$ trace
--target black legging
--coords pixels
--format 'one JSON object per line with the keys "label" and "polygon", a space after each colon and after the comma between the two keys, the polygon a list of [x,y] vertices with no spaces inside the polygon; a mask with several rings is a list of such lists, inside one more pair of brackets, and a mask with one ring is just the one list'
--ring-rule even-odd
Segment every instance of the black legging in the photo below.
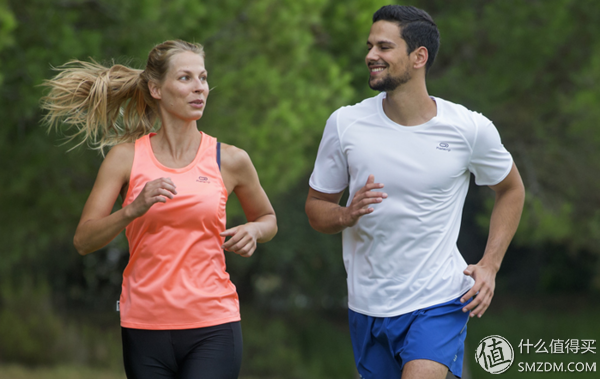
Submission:
{"label": "black legging", "polygon": [[226,324],[202,328],[181,330],[145,330],[126,328],[122,328],[122,340],[125,371],[128,379],[234,379],[238,378],[242,356],[242,337],[240,321]]}

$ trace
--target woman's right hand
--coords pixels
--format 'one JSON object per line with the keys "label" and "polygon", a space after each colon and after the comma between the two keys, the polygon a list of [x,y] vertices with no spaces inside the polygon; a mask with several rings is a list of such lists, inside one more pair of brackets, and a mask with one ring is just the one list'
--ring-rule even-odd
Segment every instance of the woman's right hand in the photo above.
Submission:
{"label": "woman's right hand", "polygon": [[104,247],[120,233],[135,219],[146,213],[151,206],[158,202],[165,202],[177,194],[176,187],[170,178],[160,178],[147,182],[137,197],[128,205],[114,212],[112,210],[119,194],[123,195],[123,191],[129,184],[135,151],[134,143],[124,143],[113,147],[107,155],[101,166],[95,182],[82,213],[74,238],[74,244],[77,250],[81,255],[85,255]]}
{"label": "woman's right hand", "polygon": [[172,199],[177,194],[176,187],[170,178],[161,177],[152,181],[147,182],[140,193],[132,202],[129,206],[129,216],[132,218],[136,218],[145,214],[155,203],[159,202],[166,203],[167,199]]}

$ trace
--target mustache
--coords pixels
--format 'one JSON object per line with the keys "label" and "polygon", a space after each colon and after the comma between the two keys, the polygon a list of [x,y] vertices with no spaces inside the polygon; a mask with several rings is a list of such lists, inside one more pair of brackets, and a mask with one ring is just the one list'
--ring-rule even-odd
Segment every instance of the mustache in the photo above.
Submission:
{"label": "mustache", "polygon": [[370,62],[369,64],[368,62],[368,67],[375,66],[383,66],[387,67],[387,64],[384,62]]}

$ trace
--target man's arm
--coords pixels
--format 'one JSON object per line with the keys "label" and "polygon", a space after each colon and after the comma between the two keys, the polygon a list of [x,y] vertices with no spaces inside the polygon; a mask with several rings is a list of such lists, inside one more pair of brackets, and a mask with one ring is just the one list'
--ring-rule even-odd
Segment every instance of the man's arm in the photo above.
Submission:
{"label": "man's arm", "polygon": [[387,197],[386,193],[372,191],[383,188],[383,184],[374,182],[374,176],[370,175],[367,180],[366,184],[355,194],[351,203],[348,207],[338,205],[344,191],[332,194],[320,192],[310,188],[305,206],[305,211],[309,219],[310,225],[316,230],[322,233],[329,234],[334,234],[339,232],[347,227],[355,225],[359,218],[366,214],[373,212],[373,208],[369,207],[370,204],[380,203]]}
{"label": "man's arm", "polygon": [[525,189],[516,165],[513,163],[512,169],[506,178],[498,184],[490,187],[496,194],[495,202],[491,217],[489,235],[483,258],[475,265],[468,265],[463,274],[471,276],[476,280],[474,286],[461,299],[462,303],[477,294],[474,300],[463,309],[464,313],[470,311],[470,317],[483,315],[489,306],[494,295],[495,283],[495,278],[507,249],[518,227],[523,207],[525,195]]}

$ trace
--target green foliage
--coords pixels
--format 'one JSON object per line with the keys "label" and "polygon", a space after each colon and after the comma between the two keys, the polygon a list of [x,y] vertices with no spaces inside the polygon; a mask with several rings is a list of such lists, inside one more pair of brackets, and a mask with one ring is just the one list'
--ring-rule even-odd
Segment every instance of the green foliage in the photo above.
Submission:
{"label": "green foliage", "polygon": [[311,229],[304,213],[304,205],[307,178],[298,185],[290,189],[286,195],[275,198],[273,205],[276,210],[285,210],[278,213],[279,232],[272,242],[259,246],[252,259],[247,259],[231,254],[227,257],[227,265],[243,302],[249,301],[266,309],[278,311],[290,310],[335,311],[346,308],[346,276],[341,257],[341,240],[339,235],[323,235]]}
{"label": "green foliage", "polygon": [[29,281],[18,287],[5,281],[1,286],[0,331],[0,361],[16,361],[28,364],[43,364],[54,363],[57,343],[60,339],[62,324],[57,314],[53,312],[49,295],[49,289],[45,286],[36,286]]}
{"label": "green foliage", "polygon": [[355,373],[352,349],[347,331],[347,322],[343,313],[343,322],[316,316],[312,313],[296,312],[292,315],[273,314],[269,315],[256,309],[248,308],[242,308],[244,343],[244,357],[241,376],[271,379],[299,379],[308,377],[325,379],[334,378],[353,378]]}
{"label": "green foliage", "polygon": [[262,183],[269,194],[275,195],[289,188],[312,167],[314,151],[318,143],[323,124],[332,110],[348,102],[352,94],[349,84],[350,76],[341,70],[337,62],[319,46],[315,30],[322,28],[325,23],[321,15],[324,2],[311,0],[301,1],[264,0],[231,11],[234,16],[215,34],[207,39],[207,63],[210,74],[209,81],[213,89],[209,99],[206,115],[199,123],[200,127],[225,142],[241,147],[248,151],[260,175]]}
{"label": "green foliage", "polygon": [[525,298],[514,294],[509,297],[504,297],[496,300],[492,305],[491,309],[480,319],[473,319],[469,321],[465,352],[472,379],[492,378],[497,376],[485,372],[474,359],[476,349],[481,339],[491,335],[499,335],[507,339],[512,345],[515,352],[515,360],[510,369],[502,375],[512,378],[537,378],[562,379],[566,377],[589,378],[597,378],[597,372],[578,372],[574,374],[567,374],[563,372],[546,372],[542,373],[518,372],[518,362],[555,362],[559,364],[563,361],[565,366],[570,362],[587,362],[591,364],[597,361],[597,354],[552,354],[534,353],[534,348],[530,349],[530,354],[526,354],[526,348],[519,350],[519,341],[528,339],[535,344],[542,340],[549,352],[551,340],[590,339],[597,341],[600,337],[600,328],[597,323],[598,305],[592,297],[587,297],[568,296],[560,298]]}
{"label": "green foliage", "polygon": [[74,365],[65,365],[49,367],[44,367],[32,368],[19,365],[5,365],[0,367],[0,376],[4,379],[125,379],[125,372],[116,372],[112,370],[92,368]]}
{"label": "green foliage", "polygon": [[[7,46],[11,45],[14,41],[12,36],[12,32],[16,26],[16,22],[12,13],[8,5],[6,0],[0,0],[0,51]],[[2,64],[0,61],[0,86],[2,83],[2,77],[3,79],[2,70]]]}
{"label": "green foliage", "polygon": [[[441,30],[442,43],[437,60],[430,73],[428,81],[430,93],[458,102],[489,117],[499,129],[504,144],[512,154],[523,177],[527,192],[527,200],[522,221],[513,245],[518,248],[535,249],[546,244],[559,244],[563,255],[579,256],[577,251],[586,251],[600,257],[597,211],[600,204],[600,177],[594,174],[600,170],[599,132],[595,120],[600,75],[598,34],[599,30],[600,10],[593,1],[554,0],[523,3],[516,1],[488,2],[457,1],[449,5],[424,1],[414,5],[426,4]],[[489,218],[489,208],[480,204],[479,219]],[[485,234],[489,220],[480,223]],[[595,284],[600,274],[597,270]]]}
{"label": "green foliage", "polygon": [[85,323],[67,322],[72,319],[58,312],[54,303],[50,286],[42,282],[36,282],[26,277],[12,283],[6,280],[2,282],[0,297],[0,362],[18,362],[32,366],[49,365],[60,363],[108,367],[115,369],[120,368],[122,364],[119,329],[113,327],[110,331],[105,330],[106,321],[96,319],[94,323]]}
{"label": "green foliage", "polygon": [[[96,330],[69,324],[49,307],[51,297],[62,305],[57,309],[109,309],[119,292],[120,275],[127,258],[126,242],[121,238],[102,251],[81,259],[70,242],[102,157],[83,148],[69,153],[61,135],[47,135],[39,123],[40,82],[54,75],[51,68],[74,58],[123,63],[140,68],[152,46],[167,39],[180,38],[205,44],[211,94],[199,129],[248,151],[279,216],[279,234],[270,244],[262,245],[251,260],[228,254],[228,265],[243,302],[276,312],[308,312],[319,314],[338,311],[346,294],[339,236],[320,235],[309,227],[303,208],[308,179],[326,119],[335,109],[375,94],[366,86],[365,45],[373,12],[388,1],[370,0],[273,0],[201,2],[186,0],[70,0],[0,0],[0,112],[4,124],[0,131],[0,198],[1,278],[33,277],[49,285],[27,289],[31,303],[23,304],[3,290],[0,320],[2,358],[6,357],[4,341],[24,339],[12,359],[27,362],[60,334],[73,340],[55,348],[57,353],[78,356],[64,346],[83,345],[78,361],[99,362],[112,356],[108,347],[93,347]],[[600,8],[593,0],[475,1],[414,0],[413,4],[429,11],[441,30],[442,46],[427,79],[430,93],[467,106],[493,119],[523,176],[528,194],[520,228],[500,274],[500,289],[527,279],[528,286],[513,286],[520,291],[591,291],[600,289],[600,180],[600,132],[597,126],[600,98]],[[306,363],[311,353],[327,355],[340,349],[327,344],[340,337],[294,318],[302,334],[293,333],[283,318],[273,318],[268,325],[245,327],[250,354],[256,361],[256,373],[277,377],[274,366],[298,376],[343,377],[333,367],[314,368]],[[472,189],[463,235],[485,239],[492,201],[487,190]],[[236,202],[229,204],[230,225],[244,221]],[[268,350],[267,336],[274,336],[281,351]],[[57,355],[40,355],[37,363],[52,362]],[[328,341],[317,339],[308,326],[315,327]],[[50,313],[45,320],[35,316],[43,311]],[[266,354],[278,359],[261,361]],[[33,332],[44,326],[45,333]]]}

